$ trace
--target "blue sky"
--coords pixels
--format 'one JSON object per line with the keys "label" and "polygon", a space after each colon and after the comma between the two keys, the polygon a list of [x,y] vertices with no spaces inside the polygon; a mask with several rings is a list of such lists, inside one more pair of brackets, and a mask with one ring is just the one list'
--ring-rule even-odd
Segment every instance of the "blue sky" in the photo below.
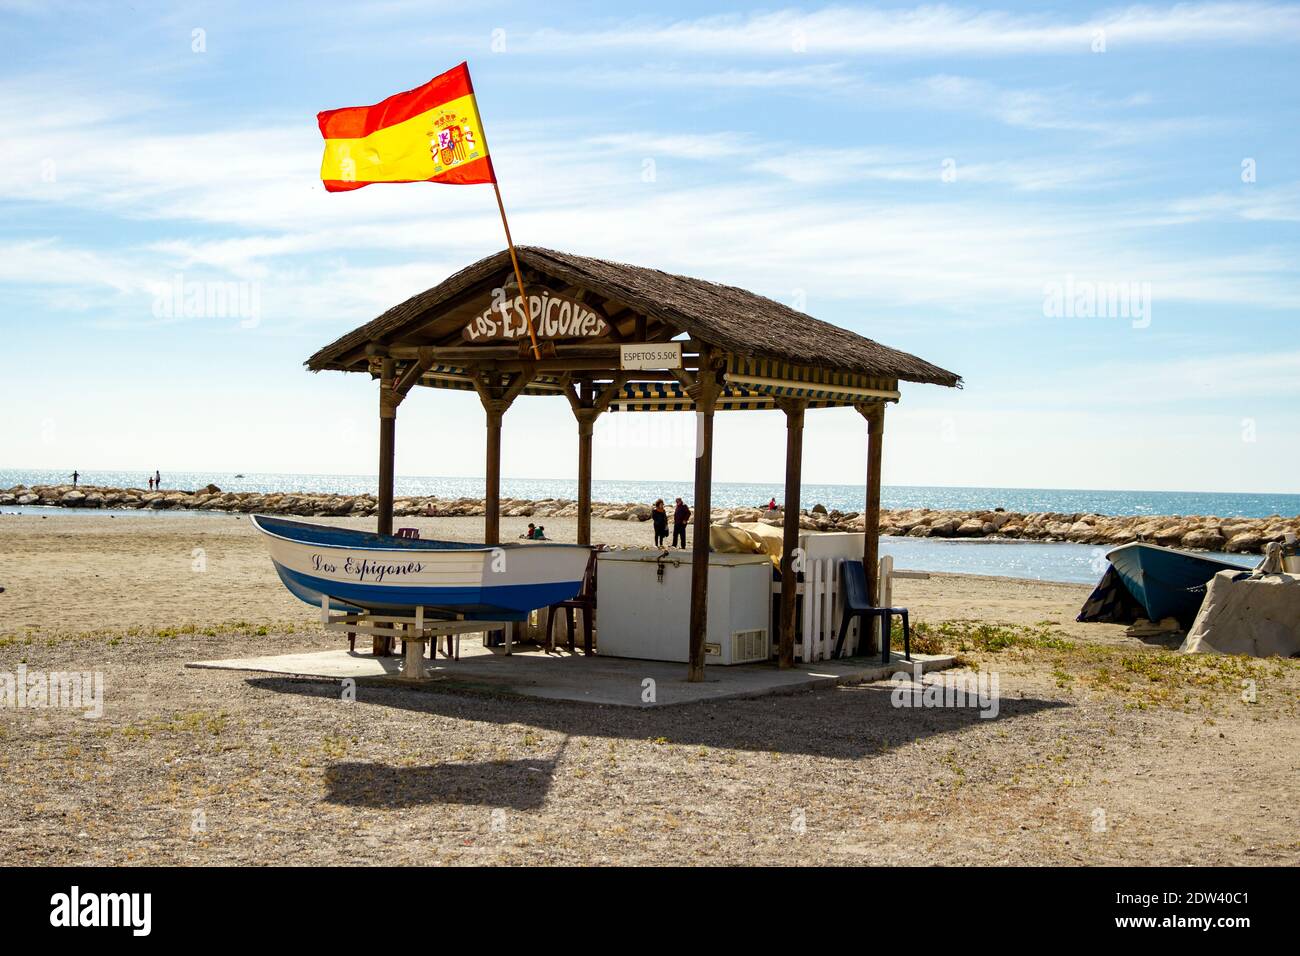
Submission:
{"label": "blue sky", "polygon": [[[743,285],[961,373],[964,390],[908,385],[887,419],[886,484],[1300,491],[1300,7],[1288,4],[839,6],[644,5],[465,3],[291,4],[0,2],[0,297],[4,364],[0,467],[368,473],[375,469],[377,386],[362,376],[305,373],[300,362],[319,346],[503,244],[490,187],[380,186],[329,196],[320,185],[317,110],[374,102],[468,59],[516,240]],[[472,394],[418,390],[398,415],[398,473],[481,475],[483,414]],[[595,477],[687,479],[691,475],[693,430],[688,416],[606,416],[599,425]],[[562,478],[576,474],[574,424],[565,402],[525,398],[506,415],[505,475]],[[784,428],[780,413],[719,415],[715,475],[720,480],[781,480]],[[811,412],[804,446],[808,481],[857,482],[863,477],[864,426],[851,411]],[[167,316],[159,289],[180,281],[242,284],[258,315]],[[1123,289],[1149,305],[1139,316],[1059,314],[1046,301],[1068,282],[1073,290]]]}

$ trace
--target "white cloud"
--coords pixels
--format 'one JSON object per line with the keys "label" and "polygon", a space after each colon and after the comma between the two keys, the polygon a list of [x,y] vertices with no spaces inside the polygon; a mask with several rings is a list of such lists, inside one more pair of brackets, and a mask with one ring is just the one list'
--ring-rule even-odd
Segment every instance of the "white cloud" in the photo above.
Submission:
{"label": "white cloud", "polygon": [[1131,6],[1084,17],[974,10],[942,5],[925,5],[902,10],[836,6],[808,12],[791,9],[762,14],[715,16],[669,22],[647,18],[614,28],[579,31],[543,29],[516,42],[516,50],[553,53],[607,49],[654,49],[681,55],[688,52],[732,56],[785,54],[935,56],[959,54],[980,57],[1014,54],[1072,53],[1089,54],[1099,32],[1104,34],[1107,50],[1133,46],[1283,42],[1300,37],[1300,10],[1293,6],[1261,3],[1204,3],[1163,6]]}

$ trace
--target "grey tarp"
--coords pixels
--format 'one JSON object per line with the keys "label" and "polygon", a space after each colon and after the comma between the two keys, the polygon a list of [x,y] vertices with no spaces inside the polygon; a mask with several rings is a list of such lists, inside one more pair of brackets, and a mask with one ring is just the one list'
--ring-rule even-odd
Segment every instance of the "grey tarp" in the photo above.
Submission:
{"label": "grey tarp", "polygon": [[1288,657],[1300,655],[1300,575],[1275,573],[1256,576],[1240,572],[1220,571],[1210,582],[1200,610],[1180,649],[1184,652],[1200,652]]}

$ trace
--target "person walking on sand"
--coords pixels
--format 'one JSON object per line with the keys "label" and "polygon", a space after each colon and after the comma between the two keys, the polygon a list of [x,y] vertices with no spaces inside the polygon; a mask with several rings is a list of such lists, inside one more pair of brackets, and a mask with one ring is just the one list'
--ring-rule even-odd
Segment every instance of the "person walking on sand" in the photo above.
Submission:
{"label": "person walking on sand", "polygon": [[668,536],[668,517],[663,499],[657,499],[653,506],[651,515],[656,548],[663,548],[663,542]]}
{"label": "person walking on sand", "polygon": [[686,530],[691,514],[690,509],[679,496],[675,503],[672,546],[677,548],[680,536],[680,547],[684,550],[687,546]]}

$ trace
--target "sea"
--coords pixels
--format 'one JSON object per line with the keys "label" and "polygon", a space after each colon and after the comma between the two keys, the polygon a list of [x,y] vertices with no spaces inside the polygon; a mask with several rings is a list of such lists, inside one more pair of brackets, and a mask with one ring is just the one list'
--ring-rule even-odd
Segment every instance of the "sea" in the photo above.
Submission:
{"label": "sea", "polygon": [[[964,510],[1001,508],[1016,512],[1092,513],[1104,515],[1210,515],[1253,518],[1300,515],[1300,494],[1044,489],[897,485],[882,487],[882,506],[892,509],[916,507]],[[883,538],[880,551],[894,556],[896,568],[977,574],[1079,583],[1094,583],[1105,569],[1104,549],[1091,545],[1056,542]],[[163,474],[163,488],[192,490],[213,483],[225,491],[355,494],[376,492],[376,476],[273,473],[173,472]],[[692,481],[596,480],[592,484],[593,500],[618,503],[694,498]],[[398,496],[483,497],[484,479],[468,477],[397,476],[394,489]],[[778,483],[714,482],[712,491],[714,507],[763,506],[773,497],[782,501],[783,487]],[[577,498],[576,479],[502,478],[502,497],[528,499]],[[818,503],[830,510],[862,511],[864,490],[860,485],[804,484],[800,494],[806,508]],[[71,481],[69,475],[48,470],[0,469],[0,489]],[[145,487],[146,475],[138,472],[90,471],[80,474],[80,483],[116,487]],[[174,512],[127,510],[120,514],[163,521]],[[49,508],[5,506],[3,513],[50,513]],[[1220,555],[1221,559],[1252,567],[1258,558]]]}

